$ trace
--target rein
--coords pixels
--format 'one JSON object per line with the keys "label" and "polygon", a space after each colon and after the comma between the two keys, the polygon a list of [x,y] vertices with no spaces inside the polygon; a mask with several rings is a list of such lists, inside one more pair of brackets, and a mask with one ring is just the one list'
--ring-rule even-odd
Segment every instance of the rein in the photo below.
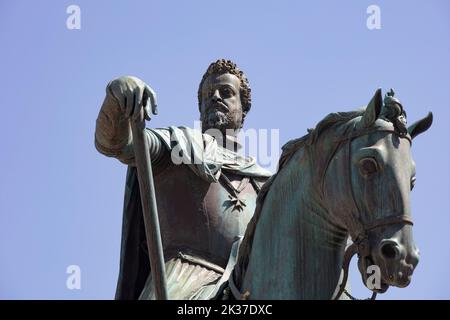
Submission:
{"label": "rein", "polygon": [[[346,291],[345,288],[348,279],[349,267],[351,260],[356,253],[360,259],[368,257],[370,255],[368,235],[368,232],[374,229],[388,225],[403,223],[413,225],[413,221],[407,216],[395,216],[378,219],[368,224],[364,224],[360,219],[360,214],[357,220],[361,228],[361,232],[357,235],[353,244],[346,249],[342,266],[344,273],[342,282],[341,282],[339,290],[334,299],[337,301],[344,292],[351,300],[357,300]],[[351,149],[351,144],[354,139],[375,132],[386,132],[394,134],[401,138],[405,138],[412,144],[411,138],[407,135],[400,135],[396,130],[372,130],[374,129],[360,132],[340,140],[332,155],[329,159],[322,178],[322,188],[323,186],[325,176],[330,163],[334,156],[340,148],[346,144],[348,145],[345,161],[349,164],[347,172],[344,176],[347,180],[347,185],[350,186],[352,201],[359,215],[361,211],[358,207],[354,194],[351,179],[351,163],[350,159]],[[375,300],[376,298],[377,292],[373,291],[372,296],[368,299]]]}

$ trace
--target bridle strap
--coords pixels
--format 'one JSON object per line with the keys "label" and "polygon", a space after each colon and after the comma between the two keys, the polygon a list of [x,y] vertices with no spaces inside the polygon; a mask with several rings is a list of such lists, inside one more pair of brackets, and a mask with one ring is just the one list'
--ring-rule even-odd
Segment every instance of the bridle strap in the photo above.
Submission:
{"label": "bridle strap", "polygon": [[347,283],[348,277],[349,271],[348,273],[350,263],[352,258],[357,252],[358,250],[356,244],[353,243],[351,246],[346,249],[342,266],[342,270],[344,271],[342,282],[341,282],[339,290],[336,295],[334,299],[334,300],[338,300],[344,291]]}
{"label": "bridle strap", "polygon": [[398,137],[407,139],[412,146],[412,139],[409,134],[401,135],[395,130],[385,129],[376,129],[371,128],[373,129],[369,129],[358,131],[344,138],[336,140],[336,146],[331,154],[327,160],[324,168],[323,173],[320,179],[320,184],[322,195],[325,181],[325,177],[328,170],[329,166],[335,155],[343,145],[348,142],[350,149],[352,140],[359,137],[373,133],[378,132],[382,132],[391,133],[397,135]]}
{"label": "bridle strap", "polygon": [[379,219],[370,224],[365,226],[364,231],[366,232],[374,229],[380,227],[388,225],[403,223],[408,224],[412,226],[414,224],[410,217],[406,216],[395,216],[393,217],[389,217],[381,219]]}
{"label": "bridle strap", "polygon": [[[351,260],[354,255],[358,253],[358,246],[354,243],[350,246],[349,246],[345,252],[344,257],[343,264],[342,268],[344,272],[342,281],[340,285],[339,290],[336,295],[334,299],[334,300],[338,300],[343,293],[345,292],[347,296],[348,296],[353,300],[357,300],[346,291],[345,287],[347,283],[349,271],[349,267]],[[370,296],[369,300],[375,300],[377,295],[377,292],[373,292],[371,298]]]}
{"label": "bridle strap", "polygon": [[396,135],[401,138],[404,138],[408,140],[411,145],[412,143],[412,139],[409,134],[402,135],[397,132],[396,130],[386,129],[378,129],[374,128],[376,129],[370,129],[358,131],[357,132],[346,137],[342,139],[338,140],[338,142],[341,142],[350,141],[356,138],[373,133],[378,132],[382,132],[391,133]]}

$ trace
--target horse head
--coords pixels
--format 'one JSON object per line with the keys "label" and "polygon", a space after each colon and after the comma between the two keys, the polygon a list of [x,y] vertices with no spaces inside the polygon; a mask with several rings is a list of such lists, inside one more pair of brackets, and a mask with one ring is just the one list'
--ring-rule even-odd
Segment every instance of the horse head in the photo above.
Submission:
{"label": "horse head", "polygon": [[411,142],[417,135],[427,130],[432,125],[432,113],[407,128],[406,123],[406,114],[400,101],[395,98],[392,90],[386,94],[383,105],[381,90],[378,89],[362,115],[351,120],[346,127],[346,133],[336,141],[335,151],[325,171],[324,178],[324,197],[333,216],[340,225],[348,231],[354,243],[352,247],[359,257],[358,267],[365,285],[374,292],[385,292],[389,286],[405,287],[410,283],[412,274],[419,261],[419,251],[414,242],[412,232],[412,223],[409,195],[415,183],[415,166],[411,154]]}

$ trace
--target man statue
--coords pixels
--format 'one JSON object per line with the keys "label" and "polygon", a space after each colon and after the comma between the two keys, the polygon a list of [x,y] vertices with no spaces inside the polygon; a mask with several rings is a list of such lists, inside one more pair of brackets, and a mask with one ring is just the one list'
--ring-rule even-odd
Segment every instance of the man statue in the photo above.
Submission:
{"label": "man statue", "polygon": [[[232,268],[236,253],[236,246],[254,212],[257,194],[261,186],[269,178],[270,173],[258,166],[253,158],[240,156],[237,152],[240,147],[237,135],[251,106],[251,94],[248,80],[233,62],[221,59],[211,64],[201,80],[198,91],[198,99],[202,131],[181,127],[171,127],[160,129],[145,129],[152,163],[157,205],[165,260],[166,278],[169,299],[208,299],[214,296]],[[137,77],[126,76],[111,81],[106,88],[106,96],[97,118],[95,136],[95,146],[100,153],[117,159],[128,166],[124,205],[120,269],[116,295],[116,299],[154,299],[155,295],[151,275],[134,153],[130,121],[144,112],[147,120],[157,112],[155,92]]]}

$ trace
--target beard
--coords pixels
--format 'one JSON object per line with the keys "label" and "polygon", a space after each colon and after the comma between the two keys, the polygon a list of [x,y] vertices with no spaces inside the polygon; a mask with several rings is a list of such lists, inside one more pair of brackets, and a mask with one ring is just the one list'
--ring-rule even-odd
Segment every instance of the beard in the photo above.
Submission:
{"label": "beard", "polygon": [[219,130],[224,136],[227,132],[227,130],[239,130],[241,127],[241,121],[239,121],[233,117],[233,114],[229,112],[225,112],[212,108],[207,112],[201,115],[202,131],[204,132],[210,129],[214,129]]}
{"label": "beard", "polygon": [[205,131],[209,129],[217,129],[221,131],[222,132],[229,127],[228,126],[228,125],[231,121],[229,114],[216,110],[212,110],[201,117],[203,131]]}

